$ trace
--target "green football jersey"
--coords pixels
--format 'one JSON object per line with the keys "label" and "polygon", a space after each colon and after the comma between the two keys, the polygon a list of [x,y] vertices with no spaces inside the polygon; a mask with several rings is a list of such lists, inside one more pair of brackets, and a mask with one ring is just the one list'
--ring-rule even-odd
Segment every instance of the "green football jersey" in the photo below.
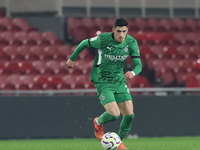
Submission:
{"label": "green football jersey", "polygon": [[123,73],[126,58],[130,55],[132,58],[140,56],[137,42],[134,38],[127,34],[127,36],[125,40],[121,43],[116,43],[114,39],[114,35],[111,31],[111,33],[101,33],[99,36],[89,39],[89,43],[91,47],[96,48],[98,49],[98,53],[95,58],[95,59],[90,75],[92,81],[96,83],[99,82],[119,82],[125,80],[124,71]]}

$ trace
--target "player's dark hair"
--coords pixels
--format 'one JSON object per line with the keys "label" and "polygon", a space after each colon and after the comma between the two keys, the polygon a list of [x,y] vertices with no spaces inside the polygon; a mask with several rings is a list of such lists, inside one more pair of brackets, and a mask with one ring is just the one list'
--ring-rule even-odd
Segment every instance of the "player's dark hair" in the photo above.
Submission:
{"label": "player's dark hair", "polygon": [[118,27],[117,26],[121,27],[126,26],[128,27],[128,23],[126,19],[122,18],[119,18],[115,20],[114,24],[114,28]]}

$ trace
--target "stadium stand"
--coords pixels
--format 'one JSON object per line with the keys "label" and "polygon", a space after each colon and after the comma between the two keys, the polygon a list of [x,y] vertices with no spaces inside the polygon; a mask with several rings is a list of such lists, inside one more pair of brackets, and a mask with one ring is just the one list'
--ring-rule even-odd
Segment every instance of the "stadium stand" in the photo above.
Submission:
{"label": "stadium stand", "polygon": [[[66,32],[68,39],[66,39],[72,43],[63,44],[66,42],[57,37],[57,35],[51,31],[47,31],[42,33],[36,29],[38,28],[30,27],[25,19],[17,17],[12,19],[2,16],[0,18],[0,72],[0,83],[1,90],[45,90],[68,89],[83,89],[94,88],[93,84],[89,81],[89,75],[94,58],[94,53],[91,53],[91,49],[87,49],[82,52],[77,59],[76,67],[69,70],[65,68],[65,63],[80,41],[87,38],[97,36],[97,31],[102,32],[111,31],[114,18],[89,18],[85,17],[81,18],[75,17],[70,17],[66,19]],[[200,81],[199,77],[200,71],[199,63],[200,55],[200,38],[199,34],[200,28],[200,21],[193,19],[182,19],[178,18],[170,19],[156,19],[150,18],[146,19],[138,18],[132,19],[128,17],[129,27],[129,34],[138,40],[141,56],[143,66],[143,70],[141,74],[128,83],[129,87],[154,87],[158,86],[163,87],[200,87]],[[126,62],[125,70],[131,69],[133,66],[130,58],[128,58]]]}

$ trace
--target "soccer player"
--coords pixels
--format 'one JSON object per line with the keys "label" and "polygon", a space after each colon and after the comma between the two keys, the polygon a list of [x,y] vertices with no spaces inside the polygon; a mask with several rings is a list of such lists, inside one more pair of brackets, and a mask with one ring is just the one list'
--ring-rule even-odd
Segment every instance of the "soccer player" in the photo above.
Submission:
{"label": "soccer player", "polygon": [[[127,34],[128,30],[128,23],[126,19],[122,18],[119,18],[115,20],[113,27],[112,32],[104,33],[99,34],[99,36],[88,39],[83,40],[77,47],[66,63],[69,68],[73,68],[75,64],[75,60],[79,54],[87,47],[94,48],[98,48],[98,53],[95,58],[95,59],[90,75],[91,80],[94,84],[96,89],[101,103],[106,110],[103,114],[98,117],[94,118],[94,130],[96,138],[100,141],[104,133],[103,124],[113,121],[119,118],[120,114],[122,114],[123,118],[121,122],[118,134],[122,140],[126,137],[130,130],[133,122],[134,116],[132,97],[127,86],[126,81],[132,78],[137,75],[141,72],[142,68],[138,46],[137,42],[134,38]],[[124,75],[123,68],[124,70],[125,60],[130,54],[134,67],[133,71],[127,71]],[[118,149],[127,149],[122,142]]]}

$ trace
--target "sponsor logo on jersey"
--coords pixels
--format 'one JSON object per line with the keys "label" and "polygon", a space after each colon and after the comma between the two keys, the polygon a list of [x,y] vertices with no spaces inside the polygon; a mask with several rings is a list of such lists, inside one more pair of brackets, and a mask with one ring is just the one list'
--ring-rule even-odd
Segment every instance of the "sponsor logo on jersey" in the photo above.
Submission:
{"label": "sponsor logo on jersey", "polygon": [[104,55],[106,59],[108,59],[112,61],[125,61],[125,59],[129,56],[127,55],[121,56],[123,55],[118,56],[105,54],[106,55]]}
{"label": "sponsor logo on jersey", "polygon": [[90,41],[94,41],[97,40],[98,36],[91,38]]}

